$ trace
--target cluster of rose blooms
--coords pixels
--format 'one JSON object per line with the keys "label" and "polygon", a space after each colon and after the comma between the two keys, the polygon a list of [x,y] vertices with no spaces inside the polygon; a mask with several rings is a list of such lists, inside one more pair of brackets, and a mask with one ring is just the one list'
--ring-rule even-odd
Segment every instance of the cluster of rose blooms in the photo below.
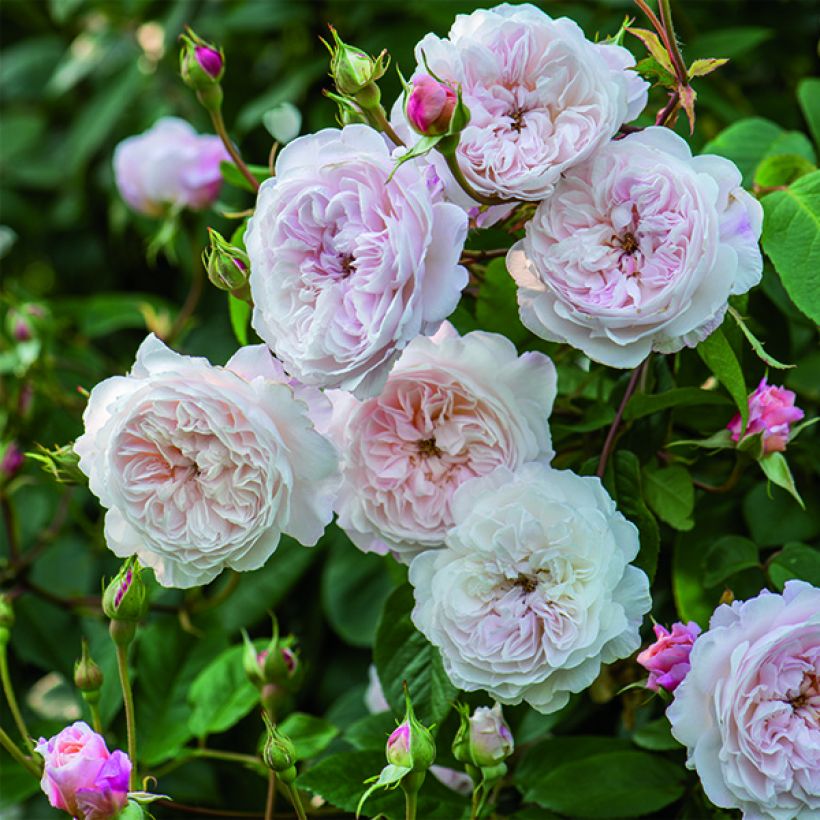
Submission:
{"label": "cluster of rose blooms", "polygon": [[[646,107],[648,86],[635,71],[631,53],[614,42],[592,43],[569,19],[553,19],[531,5],[504,5],[458,17],[446,38],[428,34],[415,48],[418,65],[384,132],[359,122],[300,137],[279,152],[274,175],[262,184],[244,239],[253,311],[253,326],[265,344],[242,347],[224,367],[176,353],[151,334],[140,347],[132,371],[93,388],[75,448],[91,488],[105,508],[106,543],[118,557],[137,556],[168,587],[208,584],[224,569],[253,570],[267,562],[284,532],[306,546],[315,545],[334,516],[356,546],[406,562],[415,595],[414,624],[440,651],[447,674],[460,690],[484,690],[503,704],[525,702],[548,714],[595,681],[602,665],[635,653],[651,601],[646,573],[631,564],[639,551],[638,529],[620,514],[599,479],[553,469],[549,417],[556,394],[556,367],[542,352],[519,354],[508,338],[479,330],[461,336],[448,321],[470,277],[460,262],[468,231],[496,223],[524,202],[534,207],[523,238],[506,255],[524,325],[540,338],[570,344],[598,363],[634,368],[651,352],[670,353],[703,340],[722,322],[730,295],[746,293],[761,277],[761,207],[743,188],[736,165],[718,156],[692,156],[688,145],[668,128],[621,129]],[[718,608],[706,633],[678,624],[638,658],[651,672],[649,685],[676,691],[667,715],[714,803],[777,819],[820,812],[820,591],[793,581],[783,593]],[[180,120],[168,119],[117,147],[115,167],[119,190],[133,208],[154,216],[172,207],[202,208],[217,197],[226,151],[217,137],[201,137]],[[762,432],[768,449],[784,449],[791,423],[802,416],[791,393],[764,382],[751,398],[749,432]],[[444,136],[449,146],[401,161],[413,140]],[[216,76],[223,69],[212,53],[201,53],[203,70]],[[452,121],[460,110],[463,120],[453,140]],[[736,441],[741,434],[739,417],[730,423]],[[362,71],[377,62],[360,54]]]}

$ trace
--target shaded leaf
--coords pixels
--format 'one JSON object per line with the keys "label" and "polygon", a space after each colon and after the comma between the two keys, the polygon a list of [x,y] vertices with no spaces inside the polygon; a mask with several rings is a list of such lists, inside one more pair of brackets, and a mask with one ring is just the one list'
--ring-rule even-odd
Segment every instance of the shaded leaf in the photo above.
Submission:
{"label": "shaded leaf", "polygon": [[740,363],[720,327],[697,346],[697,352],[717,379],[727,390],[732,397],[741,415],[744,431],[748,422],[749,413],[747,391]]}
{"label": "shaded leaf", "polygon": [[708,549],[702,559],[703,583],[709,587],[716,586],[734,574],[748,568],[758,566],[759,560],[757,545],[749,539],[734,535],[727,535],[715,541]]}

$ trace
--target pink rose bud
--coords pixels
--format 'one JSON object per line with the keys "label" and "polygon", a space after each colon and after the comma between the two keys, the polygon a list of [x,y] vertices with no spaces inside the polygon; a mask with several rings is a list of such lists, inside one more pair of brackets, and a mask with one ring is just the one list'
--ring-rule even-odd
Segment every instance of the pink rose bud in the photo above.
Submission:
{"label": "pink rose bud", "polygon": [[0,461],[0,479],[7,479],[12,477],[19,471],[23,464],[25,459],[24,455],[15,442],[11,441],[7,446]]}
{"label": "pink rose bud", "polygon": [[407,768],[411,768],[412,764],[411,745],[411,729],[409,723],[405,722],[398,726],[391,734],[388,739],[386,749],[386,756],[389,763],[393,765]]}
{"label": "pink rose bud", "polygon": [[84,722],[75,722],[50,739],[41,738],[36,746],[36,752],[43,757],[44,767],[41,786],[51,805],[83,820],[107,820],[116,816],[126,806],[131,764],[128,756],[119,750],[109,753],[103,738],[97,734]]}
{"label": "pink rose bud", "polygon": [[[764,453],[784,451],[790,435],[790,424],[798,421],[804,417],[804,411],[795,406],[795,393],[782,387],[767,384],[767,380],[765,376],[756,389],[749,397],[749,420],[745,435],[763,434]],[[739,413],[726,426],[732,433],[732,440],[738,442],[741,437],[742,421]]]}
{"label": "pink rose bud", "polygon": [[478,707],[469,720],[469,737],[472,760],[474,764],[482,768],[496,766],[512,754],[514,747],[513,737],[509,727],[503,716],[500,704],[496,703],[492,709],[485,707]]}
{"label": "pink rose bud", "polygon": [[424,74],[415,78],[413,82],[413,89],[409,95],[406,105],[406,116],[409,123],[418,133],[428,136],[434,136],[444,134],[448,131],[457,101],[456,92],[446,84],[439,82],[429,75]]}
{"label": "pink rose bud", "polygon": [[657,640],[638,655],[637,662],[650,672],[646,687],[655,691],[660,687],[670,692],[674,691],[684,678],[690,669],[689,658],[693,643],[702,630],[695,622],[685,624],[678,622],[673,624],[671,633],[659,624],[655,624],[654,629]]}
{"label": "pink rose bud", "polygon": [[223,67],[223,60],[221,55],[217,50],[205,45],[199,45],[194,48],[195,57],[201,68],[213,79],[217,79],[221,74]]}

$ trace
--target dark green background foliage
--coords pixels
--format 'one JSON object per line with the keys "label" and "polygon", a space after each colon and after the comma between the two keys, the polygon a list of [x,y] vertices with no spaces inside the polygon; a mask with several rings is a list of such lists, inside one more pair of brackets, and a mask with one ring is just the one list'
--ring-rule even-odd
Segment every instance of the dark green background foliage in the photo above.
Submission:
{"label": "dark green background foliage", "polygon": [[[113,187],[111,156],[117,141],[148,128],[161,115],[176,114],[207,131],[207,118],[177,76],[177,37],[184,23],[223,45],[227,56],[225,119],[248,161],[265,165],[272,142],[261,119],[274,104],[291,101],[303,111],[303,133],[334,124],[334,108],[320,93],[327,84],[327,55],[317,39],[332,21],[346,39],[375,54],[384,47],[408,74],[414,45],[430,29],[444,35],[455,14],[480,5],[460,2],[222,2],[119,0],[6,0],[0,6],[2,119],[0,123],[0,211],[4,325],[0,331],[0,443],[17,440],[23,448],[69,444],[81,430],[82,389],[127,368],[147,328],[166,330],[186,295],[193,260],[206,241],[206,225],[232,230],[220,212],[252,207],[251,195],[227,185],[214,212],[187,217],[188,235],[177,238],[178,264],[145,261],[145,245],[157,225],[128,211]],[[299,783],[344,810],[355,809],[365,777],[378,773],[391,719],[368,715],[361,699],[373,656],[398,715],[400,679],[407,677],[422,719],[439,722],[439,760],[446,766],[456,722],[437,653],[412,629],[406,571],[390,560],[359,554],[340,531],[332,527],[317,549],[307,550],[286,539],[265,568],[245,575],[224,602],[211,607],[227,579],[186,594],[158,589],[132,655],[143,771],[163,774],[156,788],[181,802],[261,812],[266,782],[251,767],[192,758],[197,737],[217,748],[253,754],[260,735],[255,690],[245,681],[236,649],[241,627],[260,639],[269,633],[268,611],[275,609],[283,629],[297,635],[307,675],[286,727],[309,763]],[[694,619],[703,625],[727,588],[740,598],[799,576],[820,584],[820,514],[814,504],[804,512],[785,491],[770,487],[751,459],[728,492],[707,492],[731,478],[736,452],[670,445],[675,440],[704,438],[722,429],[735,411],[731,396],[749,392],[767,369],[729,318],[723,336],[699,350],[653,359],[638,394],[631,400],[605,482],[623,511],[642,531],[641,567],[655,574],[653,615],[659,622]],[[24,559],[12,556],[6,533],[0,536],[0,580],[14,595],[17,620],[11,643],[12,677],[33,733],[52,735],[80,703],[69,681],[83,634],[107,677],[101,709],[114,745],[125,747],[124,725],[111,645],[97,603],[101,575],[112,575],[118,564],[104,546],[99,505],[84,487],[57,485],[29,459],[23,473],[3,488]],[[642,677],[633,660],[606,669],[594,686],[557,715],[543,717],[523,707],[506,709],[519,746],[512,776],[499,795],[498,811],[524,820],[556,816],[703,816],[711,813],[662,717],[663,704],[635,690],[616,696],[618,689]],[[750,186],[776,187],[816,165],[818,86],[801,86],[808,124],[798,103],[798,82],[815,71],[818,24],[816,2],[701,1],[675,4],[685,57],[730,57],[730,65],[696,83],[699,116],[691,143],[734,158]],[[505,333],[522,349],[547,349],[559,367],[559,395],[552,423],[558,466],[592,473],[629,374],[584,364],[574,351],[535,340],[519,323],[512,284],[500,261],[490,265],[479,293],[466,296],[453,321],[464,331],[478,327]],[[809,419],[820,401],[820,354],[813,324],[788,297],[790,271],[804,263],[810,247],[782,241],[789,222],[767,210],[766,247],[781,277],[768,264],[762,285],[734,305],[770,355],[797,368],[770,371],[770,381],[795,389]],[[210,287],[177,348],[223,363],[236,347],[223,293]],[[590,35],[614,33],[633,7],[624,0],[542,4],[549,14],[574,17]],[[0,759],[0,808],[23,804],[16,818],[51,817],[34,780],[3,755]],[[788,458],[800,494],[808,501],[817,496],[818,438],[813,427],[789,447]],[[430,778],[419,809],[422,817],[459,818],[467,804]],[[14,312],[38,304],[32,341],[15,343],[10,333]],[[374,798],[367,809],[398,816],[401,795]],[[496,229],[471,239],[472,247],[495,247],[510,239]],[[388,102],[399,92],[392,70],[382,85]],[[816,200],[817,172],[800,183]],[[159,805],[157,818],[183,816]],[[13,732],[5,708],[0,723]],[[650,111],[664,102],[655,91]]]}

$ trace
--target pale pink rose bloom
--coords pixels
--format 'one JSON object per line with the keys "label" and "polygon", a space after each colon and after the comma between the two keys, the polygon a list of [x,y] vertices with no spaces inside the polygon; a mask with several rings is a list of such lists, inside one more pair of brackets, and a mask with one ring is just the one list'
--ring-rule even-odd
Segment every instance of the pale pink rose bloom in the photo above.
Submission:
{"label": "pale pink rose bloom", "polygon": [[553,454],[548,422],[556,392],[556,371],[548,356],[533,351],[519,356],[513,344],[501,335],[476,331],[461,337],[448,321],[433,338],[418,337],[407,346],[378,397],[360,402],[348,394],[330,393],[335,410],[330,433],[341,455],[343,480],[336,504],[339,524],[362,551],[391,552],[400,560],[407,563],[420,551],[441,546],[453,520],[451,506],[454,493],[462,483],[502,465],[512,468],[536,459],[550,460]]}
{"label": "pale pink rose bloom", "polygon": [[336,454],[332,444],[317,432],[298,390],[283,382],[282,374],[263,345],[241,349],[224,368],[211,365],[207,360],[174,353],[152,334],[142,343],[129,376],[106,379],[92,390],[84,416],[85,432],[75,443],[80,468],[89,478],[89,487],[106,509],[105,534],[108,547],[121,558],[136,554],[144,565],[151,566],[162,586],[189,587],[208,583],[227,567],[244,571],[260,568],[276,549],[282,532],[310,547],[315,544],[332,518],[332,502],[338,479]]}
{"label": "pale pink rose bloom", "polygon": [[[790,436],[790,425],[802,419],[805,415],[803,410],[795,406],[796,395],[793,391],[780,387],[768,384],[765,376],[749,398],[749,421],[745,435],[763,434],[763,447],[765,453],[785,450]],[[733,441],[738,442],[741,436],[742,420],[738,412],[726,427],[731,431]]]}
{"label": "pale pink rose bloom", "polygon": [[113,161],[116,184],[124,200],[134,209],[149,216],[160,217],[171,208],[185,207],[197,210],[207,207],[217,199],[222,182],[220,163],[231,159],[218,136],[200,135],[184,120],[173,117],[161,118],[151,129],[141,134],[127,138],[116,146]]}
{"label": "pale pink rose bloom", "polygon": [[638,655],[636,661],[650,673],[646,686],[656,692],[660,686],[670,692],[674,691],[684,678],[690,668],[689,657],[694,642],[702,629],[694,622],[683,623],[677,622],[673,624],[671,632],[658,623],[653,627],[657,640]]}
{"label": "pale pink rose bloom", "polygon": [[[430,73],[456,88],[461,84],[463,99],[472,117],[462,133],[457,153],[458,164],[472,186],[481,193],[516,200],[539,201],[549,195],[563,171],[582,161],[615,135],[621,124],[637,116],[646,103],[648,84],[627,68],[635,64],[628,50],[616,45],[593,44],[575,23],[567,18],[553,19],[535,6],[503,4],[490,9],[457,16],[446,39],[428,33],[416,46],[417,74]],[[430,155],[446,185],[448,198],[467,207],[477,205],[463,194],[447,170],[442,156]]]}
{"label": "pale pink rose bloom", "polygon": [[412,560],[409,577],[417,601],[411,617],[416,627],[440,650],[444,668],[454,685],[466,691],[485,690],[500,703],[515,704],[525,701],[542,713],[556,712],[568,702],[570,693],[582,691],[596,679],[602,665],[628,656],[640,646],[639,626],[651,603],[648,580],[644,572],[630,564],[639,553],[638,529],[620,514],[598,478],[580,476],[535,462],[524,465],[514,472],[504,467],[463,484],[455,493],[452,507],[455,526],[448,532],[445,549],[425,551]]}
{"label": "pale pink rose bloom", "polygon": [[40,738],[34,750],[43,757],[44,765],[41,786],[51,805],[83,820],[107,820],[114,817],[126,804],[131,766],[128,756],[119,750],[110,753],[103,738],[83,722],[79,721],[65,728],[50,739]]}
{"label": "pale pink rose bloom", "polygon": [[674,737],[687,747],[687,767],[696,770],[708,798],[719,807],[739,809],[747,820],[816,820],[820,815],[820,590],[802,581],[787,581],[782,596],[765,591],[748,601],[719,606],[712,616],[709,629],[696,640],[690,657],[691,669],[677,689],[667,712]]}
{"label": "pale pink rose bloom", "polygon": [[667,128],[653,127],[607,144],[588,162],[567,172],[551,198],[541,203],[526,229],[526,237],[511,248],[507,258],[507,267],[517,283],[521,321],[540,338],[569,343],[597,362],[626,369],[637,365],[653,350],[668,353],[699,343],[722,322],[729,296],[744,293],[761,280],[762,259],[758,243],[762,225],[761,204],[740,187],[742,177],[732,161],[712,155],[693,157],[686,142]]}
{"label": "pale pink rose bloom", "polygon": [[504,718],[500,704],[496,703],[492,708],[483,706],[476,709],[469,719],[469,741],[472,758],[476,765],[483,767],[491,767],[497,765],[511,755],[514,749],[514,740],[509,726]]}
{"label": "pale pink rose bloom", "polygon": [[424,174],[424,165],[408,162],[392,175],[396,164],[381,134],[363,125],[351,125],[341,130],[327,129],[292,141],[279,153],[275,176],[263,183],[245,238],[251,265],[250,285],[255,305],[253,327],[282,360],[287,370],[305,384],[350,390],[362,397],[377,394],[400,351],[417,335],[434,333],[443,319],[453,311],[468,280],[467,270],[458,264],[467,231],[467,216],[456,206],[442,201]]}

